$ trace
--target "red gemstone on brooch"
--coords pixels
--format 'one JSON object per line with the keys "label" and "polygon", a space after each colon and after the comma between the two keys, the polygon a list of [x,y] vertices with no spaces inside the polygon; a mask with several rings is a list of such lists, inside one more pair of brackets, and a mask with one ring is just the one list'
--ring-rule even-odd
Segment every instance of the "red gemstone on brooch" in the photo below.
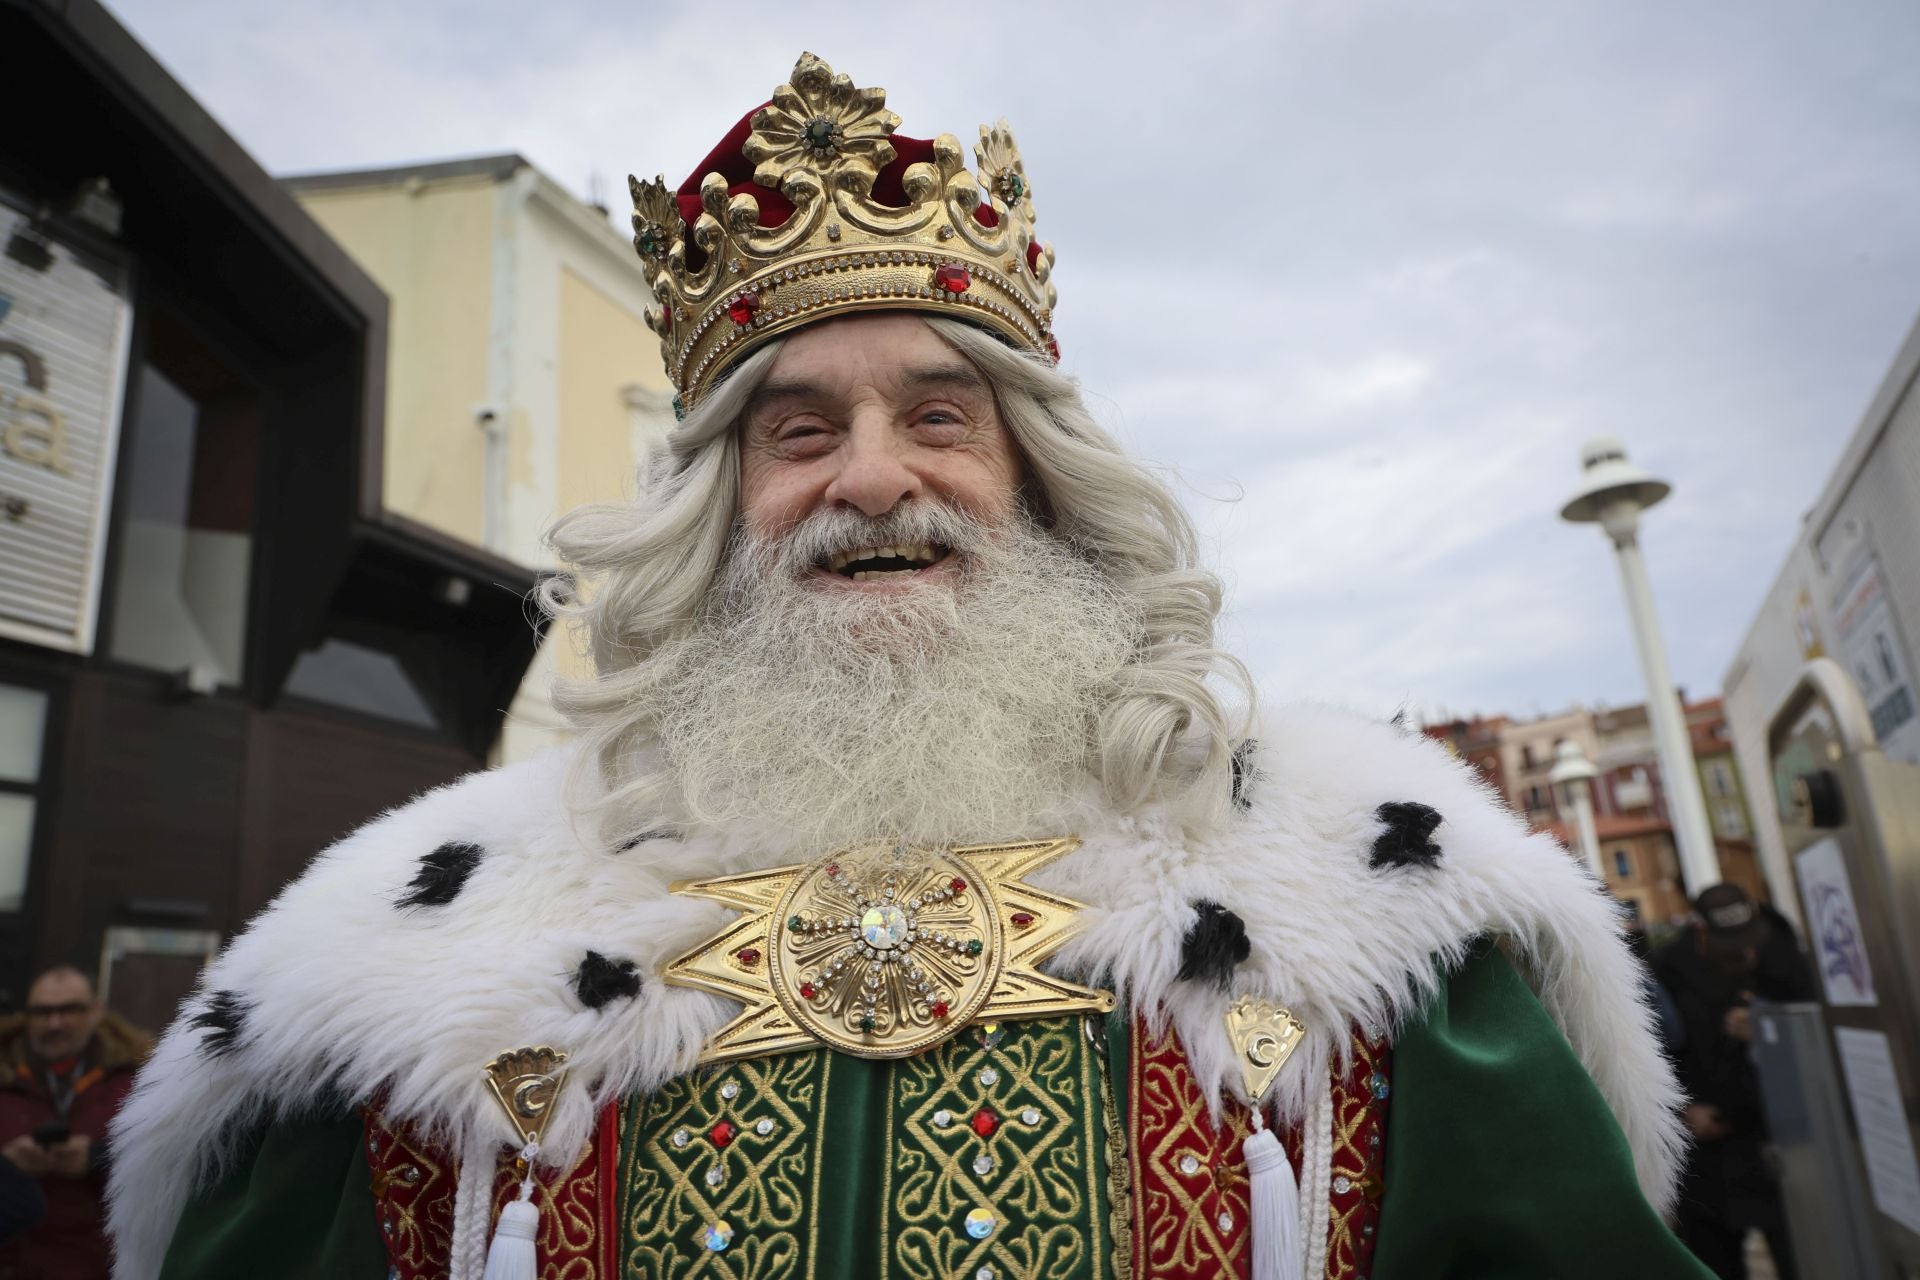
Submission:
{"label": "red gemstone on brooch", "polygon": [[949,887],[953,893],[957,894],[964,893],[967,888],[967,884],[965,880],[956,876],[950,882]]}
{"label": "red gemstone on brooch", "polygon": [[750,323],[759,309],[760,301],[757,294],[749,292],[741,294],[730,302],[727,313],[736,325],[744,326]]}
{"label": "red gemstone on brooch", "polygon": [[934,275],[934,282],[937,287],[951,294],[962,294],[969,289],[971,281],[970,271],[965,267],[955,264],[944,264],[936,268]]}
{"label": "red gemstone on brooch", "polygon": [[836,862],[827,864],[825,871],[829,877],[838,877],[841,872],[840,865]]}
{"label": "red gemstone on brooch", "polygon": [[983,1108],[970,1119],[970,1127],[981,1138],[989,1138],[997,1129],[1001,1121],[996,1113],[989,1108]]}
{"label": "red gemstone on brooch", "polygon": [[804,1000],[813,1000],[818,993],[818,988],[810,982],[802,982],[799,987],[799,993]]}
{"label": "red gemstone on brooch", "polygon": [[933,1017],[937,1019],[944,1019],[949,1016],[950,1008],[948,1002],[942,1000],[933,1002],[930,1008]]}
{"label": "red gemstone on brooch", "polygon": [[1027,928],[1035,922],[1034,914],[1023,911],[1017,911],[1011,914],[1011,921],[1017,928]]}
{"label": "red gemstone on brooch", "polygon": [[1061,351],[1057,340],[1050,335],[1047,339],[1047,346],[1053,362],[1057,365],[1061,359]]}
{"label": "red gemstone on brooch", "polygon": [[722,1120],[714,1125],[710,1131],[709,1136],[716,1147],[724,1148],[730,1144],[737,1132],[735,1128],[730,1122]]}
{"label": "red gemstone on brooch", "polygon": [[761,953],[757,948],[747,947],[736,952],[737,959],[744,965],[750,967],[757,965],[761,958]]}

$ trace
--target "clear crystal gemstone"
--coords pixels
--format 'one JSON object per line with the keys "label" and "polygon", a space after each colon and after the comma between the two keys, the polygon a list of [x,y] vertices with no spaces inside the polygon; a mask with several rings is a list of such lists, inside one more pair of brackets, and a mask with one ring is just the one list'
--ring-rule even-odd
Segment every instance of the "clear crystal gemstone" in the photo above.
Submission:
{"label": "clear crystal gemstone", "polygon": [[1178,1165],[1180,1172],[1185,1175],[1192,1175],[1198,1172],[1200,1166],[1197,1157],[1190,1153],[1181,1156]]}
{"label": "clear crystal gemstone", "polygon": [[755,1124],[755,1132],[759,1135],[764,1137],[769,1135],[773,1131],[774,1125],[771,1119],[763,1118]]}
{"label": "clear crystal gemstone", "polygon": [[906,912],[896,905],[889,904],[868,908],[861,916],[862,935],[869,947],[880,950],[890,950],[907,940],[909,922]]}
{"label": "clear crystal gemstone", "polygon": [[719,1187],[725,1182],[725,1173],[723,1167],[717,1164],[708,1169],[705,1175],[705,1182],[711,1187]]}
{"label": "clear crystal gemstone", "polygon": [[944,1108],[933,1113],[932,1120],[935,1127],[944,1129],[950,1126],[953,1120],[952,1113]]}
{"label": "clear crystal gemstone", "polygon": [[681,1128],[675,1130],[671,1137],[671,1143],[676,1148],[685,1148],[691,1139],[688,1129]]}
{"label": "clear crystal gemstone", "polygon": [[733,1080],[728,1080],[721,1085],[719,1092],[721,1097],[729,1101],[734,1100],[739,1095],[739,1084]]}
{"label": "clear crystal gemstone", "polygon": [[986,1087],[991,1087],[998,1083],[999,1075],[995,1069],[990,1066],[981,1070],[978,1076],[979,1083]]}
{"label": "clear crystal gemstone", "polygon": [[1021,1114],[1021,1119],[1024,1124],[1031,1126],[1039,1124],[1042,1116],[1037,1109],[1029,1107],[1023,1110]]}
{"label": "clear crystal gemstone", "polygon": [[1231,1213],[1223,1210],[1219,1215],[1217,1220],[1220,1230],[1224,1232],[1232,1230],[1234,1225],[1234,1219]]}
{"label": "clear crystal gemstone", "polygon": [[992,1155],[983,1153],[975,1158],[971,1167],[977,1176],[985,1177],[993,1172],[995,1165]]}
{"label": "clear crystal gemstone", "polygon": [[1351,1190],[1352,1184],[1350,1178],[1345,1175],[1337,1175],[1332,1180],[1332,1188],[1336,1194],[1345,1194]]}

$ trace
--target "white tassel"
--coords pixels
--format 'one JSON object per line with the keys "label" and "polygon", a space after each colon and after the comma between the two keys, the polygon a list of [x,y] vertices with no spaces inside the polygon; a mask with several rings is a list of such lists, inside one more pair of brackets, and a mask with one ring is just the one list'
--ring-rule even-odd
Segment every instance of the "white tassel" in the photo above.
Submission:
{"label": "white tassel", "polygon": [[1266,1124],[1260,1108],[1255,1106],[1252,1113],[1253,1131],[1243,1143],[1243,1153],[1249,1167],[1251,1211],[1251,1280],[1305,1280],[1298,1216],[1298,1190],[1295,1175],[1282,1144]]}
{"label": "white tassel", "polygon": [[539,1152],[538,1141],[528,1143],[519,1155],[526,1165],[526,1175],[520,1185],[518,1198],[504,1206],[498,1221],[487,1257],[484,1280],[538,1280],[538,1263],[536,1245],[539,1219],[537,1207],[533,1201],[534,1161]]}

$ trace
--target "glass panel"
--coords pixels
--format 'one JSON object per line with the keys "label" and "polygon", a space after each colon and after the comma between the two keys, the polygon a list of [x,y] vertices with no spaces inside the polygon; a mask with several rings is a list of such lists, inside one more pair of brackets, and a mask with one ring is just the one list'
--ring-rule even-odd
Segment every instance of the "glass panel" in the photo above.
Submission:
{"label": "glass panel", "polygon": [[0,912],[15,912],[21,909],[24,896],[33,828],[35,805],[34,797],[12,793],[0,793]]}
{"label": "glass panel", "polygon": [[127,504],[119,527],[112,657],[169,672],[202,667],[225,685],[240,682],[251,557],[254,421],[249,398],[228,394],[204,405],[153,365],[143,365],[139,373],[138,408],[122,480]]}
{"label": "glass panel", "polygon": [[424,728],[438,729],[439,721],[398,659],[390,654],[338,638],[329,638],[322,645],[301,655],[289,676],[285,691],[309,699]]}
{"label": "glass panel", "polygon": [[48,697],[43,691],[0,684],[0,780],[32,784],[38,779]]}

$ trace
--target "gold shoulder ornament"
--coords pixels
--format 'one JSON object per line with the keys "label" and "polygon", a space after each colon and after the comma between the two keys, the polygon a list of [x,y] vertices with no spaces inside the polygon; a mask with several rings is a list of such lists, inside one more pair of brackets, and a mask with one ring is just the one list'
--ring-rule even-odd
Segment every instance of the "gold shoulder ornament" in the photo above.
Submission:
{"label": "gold shoulder ornament", "polygon": [[796,1051],[820,1044],[864,1058],[903,1058],[940,1044],[971,1024],[1113,1009],[1112,994],[1042,974],[1036,967],[1076,933],[1083,904],[1027,884],[1021,878],[1079,846],[1077,837],[1065,837],[1008,843],[934,848],[881,841],[852,847],[816,862],[674,885],[673,892],[720,901],[745,913],[715,936],[667,965],[666,982],[721,994],[746,1006],[741,1014],[711,1037],[698,1059],[703,1064]]}

